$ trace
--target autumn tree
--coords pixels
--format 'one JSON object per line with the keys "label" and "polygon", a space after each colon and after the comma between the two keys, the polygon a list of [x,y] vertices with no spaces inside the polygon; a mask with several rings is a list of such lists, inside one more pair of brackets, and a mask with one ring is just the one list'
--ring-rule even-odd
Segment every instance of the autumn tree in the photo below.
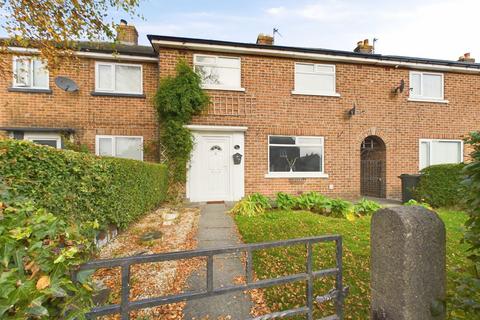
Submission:
{"label": "autumn tree", "polygon": [[[0,43],[0,53],[7,52],[9,45],[38,48],[40,56],[48,62],[50,68],[55,68],[60,58],[71,57],[76,48],[78,40],[97,41],[113,40],[115,36],[115,29],[116,23],[112,17],[112,13],[121,13],[130,17],[138,17],[137,10],[140,0],[0,0],[0,27],[7,33],[8,37]],[[6,70],[5,62],[0,62],[0,71]]]}

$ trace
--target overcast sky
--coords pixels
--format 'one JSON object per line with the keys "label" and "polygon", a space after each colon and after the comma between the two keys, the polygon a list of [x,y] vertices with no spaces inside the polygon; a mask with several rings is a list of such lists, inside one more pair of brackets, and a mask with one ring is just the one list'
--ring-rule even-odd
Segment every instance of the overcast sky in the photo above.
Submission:
{"label": "overcast sky", "polygon": [[358,40],[378,38],[376,53],[448,59],[456,60],[463,52],[469,52],[480,61],[480,0],[387,0],[383,1],[377,0],[289,0],[285,1],[261,0],[141,0],[140,13],[144,15],[145,20],[135,20],[129,22],[136,25],[140,35],[140,43],[148,44],[145,34],[169,35],[244,42],[255,42],[258,32],[271,33],[274,27],[278,28],[282,36],[276,36],[276,44],[346,50],[352,50]]}

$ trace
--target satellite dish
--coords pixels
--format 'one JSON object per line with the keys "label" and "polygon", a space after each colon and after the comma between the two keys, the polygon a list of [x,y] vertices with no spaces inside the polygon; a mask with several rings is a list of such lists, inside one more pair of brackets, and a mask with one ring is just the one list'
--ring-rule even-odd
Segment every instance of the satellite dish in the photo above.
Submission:
{"label": "satellite dish", "polygon": [[59,76],[55,78],[55,84],[60,88],[67,92],[74,92],[79,90],[78,85],[71,79],[67,77]]}

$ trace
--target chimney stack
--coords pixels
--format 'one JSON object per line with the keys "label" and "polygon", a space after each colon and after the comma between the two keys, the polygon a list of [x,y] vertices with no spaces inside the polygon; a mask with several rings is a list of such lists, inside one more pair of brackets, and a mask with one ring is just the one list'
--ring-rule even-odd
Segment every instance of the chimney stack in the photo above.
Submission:
{"label": "chimney stack", "polygon": [[257,39],[256,44],[261,45],[272,45],[274,44],[274,40],[273,36],[267,35],[262,33],[258,35]]}
{"label": "chimney stack", "polygon": [[121,18],[120,23],[117,27],[117,41],[122,44],[129,45],[138,45],[138,33],[134,25],[128,25],[126,20],[122,19]]}
{"label": "chimney stack", "polygon": [[354,50],[354,52],[361,53],[372,54],[374,49],[372,44],[371,46],[369,43],[369,41],[370,40],[366,39],[365,40],[357,42],[357,46]]}
{"label": "chimney stack", "polygon": [[459,57],[458,61],[460,62],[471,63],[475,63],[475,59],[474,58],[470,56],[470,53],[464,53],[464,55]]}

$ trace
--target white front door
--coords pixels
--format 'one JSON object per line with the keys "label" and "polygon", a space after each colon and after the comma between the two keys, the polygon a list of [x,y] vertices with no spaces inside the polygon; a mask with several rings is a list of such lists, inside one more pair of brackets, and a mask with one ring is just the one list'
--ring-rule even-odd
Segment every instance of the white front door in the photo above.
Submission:
{"label": "white front door", "polygon": [[235,164],[232,157],[236,152],[240,152],[243,156],[243,132],[239,133],[203,132],[193,132],[194,140],[195,145],[190,162],[190,167],[188,173],[187,196],[192,202],[211,201],[230,201],[237,200],[243,196],[243,160],[241,164]]}

